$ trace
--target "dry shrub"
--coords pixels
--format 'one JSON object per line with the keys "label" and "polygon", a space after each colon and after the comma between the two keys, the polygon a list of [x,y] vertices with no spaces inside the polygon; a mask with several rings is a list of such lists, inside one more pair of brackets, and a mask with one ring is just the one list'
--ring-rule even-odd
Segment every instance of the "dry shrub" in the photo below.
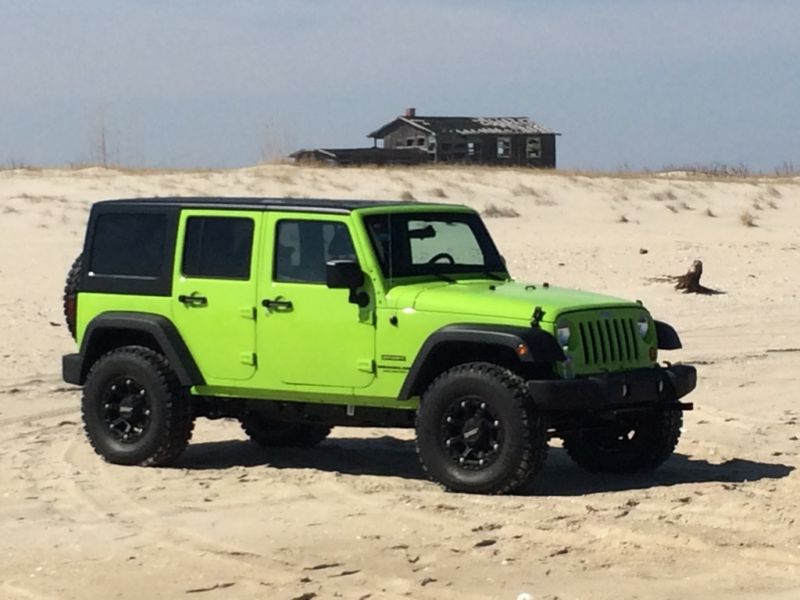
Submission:
{"label": "dry shrub", "polygon": [[628,223],[630,222],[628,218],[624,215],[622,215],[618,218],[617,222],[622,223]]}
{"label": "dry shrub", "polygon": [[741,224],[747,227],[757,227],[756,221],[756,217],[748,211],[741,212],[739,219]]}
{"label": "dry shrub", "polygon": [[680,208],[684,210],[691,211],[695,209],[685,201],[682,201],[679,205]]}
{"label": "dry shrub", "polygon": [[717,216],[712,210],[711,208],[707,208],[704,213],[706,216],[711,217],[713,218]]}
{"label": "dry shrub", "polygon": [[442,188],[438,187],[430,190],[430,195],[437,198],[448,198],[447,194]]}
{"label": "dry shrub", "polygon": [[677,199],[677,196],[672,189],[662,192],[655,192],[650,195],[657,201],[663,201],[668,200],[673,201]]}
{"label": "dry shrub", "polygon": [[665,205],[668,210],[674,213],[678,213],[678,209],[675,205],[671,204],[666,204],[668,205]]}
{"label": "dry shrub", "polygon": [[534,201],[535,205],[540,206],[555,206],[558,204],[555,200],[547,198],[539,198],[537,197]]}
{"label": "dry shrub", "polygon": [[520,216],[520,213],[511,207],[503,207],[492,204],[488,204],[481,214],[488,218],[515,218]]}
{"label": "dry shrub", "polygon": [[529,186],[523,184],[519,184],[511,190],[512,195],[516,197],[523,196],[528,196],[539,197],[540,193],[535,189]]}
{"label": "dry shrub", "polygon": [[789,161],[785,161],[779,166],[775,168],[775,174],[780,177],[797,176],[800,172],[800,170],[795,166],[793,162]]}
{"label": "dry shrub", "polygon": [[772,209],[778,209],[779,207],[775,200],[774,199],[770,199],[767,203],[768,207]]}
{"label": "dry shrub", "polygon": [[686,173],[689,177],[696,177],[711,178],[715,179],[725,177],[729,178],[732,177],[745,178],[751,175],[749,168],[742,164],[736,165],[730,165],[722,163],[713,163],[709,165],[696,164],[694,165],[671,165],[665,168],[664,171],[678,171]]}
{"label": "dry shrub", "polygon": [[755,210],[763,210],[763,207],[760,201],[760,198],[755,198],[752,205]]}
{"label": "dry shrub", "polygon": [[294,179],[291,175],[282,173],[278,173],[273,176],[273,179],[277,182],[284,184],[290,184],[294,183]]}
{"label": "dry shrub", "polygon": [[415,201],[416,199],[414,195],[410,192],[410,191],[406,190],[400,194],[400,199],[406,201]]}
{"label": "dry shrub", "polygon": [[[39,204],[45,202],[58,202],[63,203],[68,200],[63,196],[43,195],[35,195],[28,193],[22,193],[15,196],[16,199],[24,200],[34,204]],[[93,189],[101,189],[99,188],[90,188]]]}
{"label": "dry shrub", "polygon": [[352,187],[349,185],[335,181],[329,181],[328,184],[330,187],[341,190],[347,192],[351,191]]}
{"label": "dry shrub", "polygon": [[778,198],[782,197],[782,193],[774,186],[770,186],[767,190],[767,194],[773,197],[774,198]]}
{"label": "dry shrub", "polygon": [[2,212],[4,214],[19,214],[20,212],[18,209],[12,206],[4,206]]}

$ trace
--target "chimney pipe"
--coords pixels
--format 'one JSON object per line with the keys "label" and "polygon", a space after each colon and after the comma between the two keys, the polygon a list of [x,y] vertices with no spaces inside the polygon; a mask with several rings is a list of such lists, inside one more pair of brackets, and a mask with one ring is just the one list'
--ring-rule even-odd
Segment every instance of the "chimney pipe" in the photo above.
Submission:
{"label": "chimney pipe", "polygon": [[413,107],[409,107],[405,109],[404,116],[406,118],[414,118],[416,115],[416,109]]}

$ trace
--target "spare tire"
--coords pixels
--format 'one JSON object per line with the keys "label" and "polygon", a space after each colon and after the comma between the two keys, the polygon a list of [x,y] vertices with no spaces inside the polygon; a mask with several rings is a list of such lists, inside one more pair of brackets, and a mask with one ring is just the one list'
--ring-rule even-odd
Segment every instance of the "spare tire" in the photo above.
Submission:
{"label": "spare tire", "polygon": [[66,324],[69,331],[73,338],[76,338],[77,302],[77,298],[80,274],[82,267],[82,254],[79,254],[72,264],[70,269],[67,274],[63,298],[63,308]]}

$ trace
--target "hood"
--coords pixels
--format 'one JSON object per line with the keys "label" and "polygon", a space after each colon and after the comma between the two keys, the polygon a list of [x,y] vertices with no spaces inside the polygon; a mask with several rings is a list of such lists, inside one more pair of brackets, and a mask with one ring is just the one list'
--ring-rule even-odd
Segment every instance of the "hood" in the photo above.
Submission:
{"label": "hood", "polygon": [[630,307],[639,307],[636,303],[610,296],[566,288],[546,287],[540,284],[528,284],[521,282],[508,282],[479,280],[453,282],[428,282],[396,287],[391,290],[389,297],[394,308],[399,309],[411,307],[418,311],[467,314],[478,316],[530,320],[536,306],[540,306],[544,312],[543,321],[552,322],[561,313],[588,309]]}

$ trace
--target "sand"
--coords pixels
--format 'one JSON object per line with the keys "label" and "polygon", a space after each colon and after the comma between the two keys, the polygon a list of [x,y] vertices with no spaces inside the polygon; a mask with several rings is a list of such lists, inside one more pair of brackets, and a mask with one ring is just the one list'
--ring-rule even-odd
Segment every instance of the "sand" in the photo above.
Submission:
{"label": "sand", "polygon": [[[222,172],[140,172],[97,169],[0,171],[0,598],[349,598],[514,599],[523,591],[538,599],[675,598],[800,598],[800,437],[798,394],[800,378],[800,179],[705,180],[674,176],[608,176],[462,168],[330,169],[276,165]],[[524,493],[501,498],[448,494],[423,478],[408,431],[340,429],[317,449],[264,452],[247,442],[235,421],[200,421],[192,444],[176,468],[131,468],[108,465],[92,453],[81,431],[78,390],[60,381],[60,355],[74,350],[61,317],[60,295],[65,272],[80,248],[89,205],[102,198],[153,195],[283,195],[344,198],[396,198],[405,192],[419,199],[460,202],[517,216],[487,219],[516,278],[584,288],[643,300],[655,316],[676,326],[686,347],[663,357],[698,364],[700,380],[676,455],[653,475],[615,477],[586,474],[572,464],[555,442],[545,470]],[[714,296],[685,295],[647,278],[684,272],[696,257],[705,263],[704,284],[727,293]],[[754,228],[741,223],[744,211],[756,218]]]}

